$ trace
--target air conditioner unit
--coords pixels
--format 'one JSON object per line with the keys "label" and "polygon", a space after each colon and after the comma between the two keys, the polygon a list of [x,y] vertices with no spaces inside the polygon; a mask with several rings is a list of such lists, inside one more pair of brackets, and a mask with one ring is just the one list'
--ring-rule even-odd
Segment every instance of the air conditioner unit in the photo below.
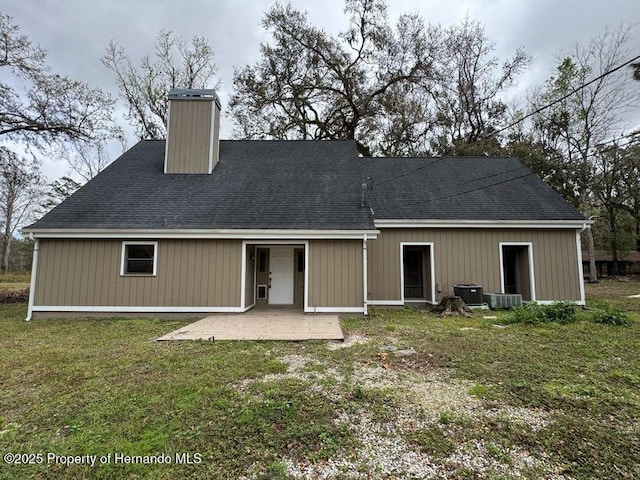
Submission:
{"label": "air conditioner unit", "polygon": [[461,297],[466,305],[481,305],[483,302],[483,287],[479,285],[471,284],[458,284],[453,287],[454,295]]}
{"label": "air conditioner unit", "polygon": [[484,302],[488,304],[490,309],[508,309],[520,306],[522,305],[522,295],[518,294],[507,294],[487,293],[483,294],[483,298]]}

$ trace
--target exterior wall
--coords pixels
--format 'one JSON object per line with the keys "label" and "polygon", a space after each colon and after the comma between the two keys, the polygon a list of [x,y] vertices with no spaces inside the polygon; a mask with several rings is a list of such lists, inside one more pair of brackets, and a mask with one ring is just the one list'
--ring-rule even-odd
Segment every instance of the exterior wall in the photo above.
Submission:
{"label": "exterior wall", "polygon": [[166,169],[166,173],[188,173],[205,174],[209,173],[209,164],[211,143],[212,115],[213,101],[197,100],[171,100],[169,124],[168,131]]}
{"label": "exterior wall", "polygon": [[45,240],[41,240],[34,301],[35,306],[143,306],[240,307],[241,277],[241,256],[242,242],[238,240],[158,240],[157,276],[120,276],[122,240]]}
{"label": "exterior wall", "polygon": [[246,250],[247,248],[245,264],[246,269],[245,296],[245,307],[249,307],[255,303],[255,299],[256,291],[254,287],[254,274],[255,260],[250,257],[254,256],[255,259],[255,253],[256,249],[254,245],[246,245]]}
{"label": "exterior wall", "polygon": [[311,310],[315,307],[329,307],[362,308],[364,303],[363,296],[362,240],[310,240],[309,245],[309,265],[304,266],[309,269],[308,274],[308,306]]}
{"label": "exterior wall", "polygon": [[580,300],[580,284],[575,230],[545,229],[534,230],[514,229],[382,229],[377,239],[368,241],[368,301],[378,300],[397,301],[401,300],[400,259],[400,242],[434,242],[433,250],[437,301],[443,296],[451,293],[454,285],[462,283],[475,283],[483,286],[485,292],[501,292],[500,253],[499,242],[532,242],[534,266],[536,300]]}

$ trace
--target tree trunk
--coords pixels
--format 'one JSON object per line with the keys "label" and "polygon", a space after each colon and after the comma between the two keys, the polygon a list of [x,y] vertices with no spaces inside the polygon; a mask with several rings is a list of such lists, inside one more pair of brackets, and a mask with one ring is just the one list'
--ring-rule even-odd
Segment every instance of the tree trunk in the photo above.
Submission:
{"label": "tree trunk", "polygon": [[3,239],[2,250],[2,267],[3,273],[8,273],[9,269],[9,264],[10,254],[12,235],[9,233],[7,236],[6,232]]}
{"label": "tree trunk", "polygon": [[619,248],[617,222],[617,218],[613,209],[609,209],[609,222],[610,234],[611,238],[610,242],[612,257],[612,270],[611,272],[614,276],[619,274],[619,267],[618,263],[619,259]]}
{"label": "tree trunk", "polygon": [[588,246],[589,264],[589,283],[598,283],[597,271],[596,270],[595,250],[593,233],[590,225],[586,230],[587,242]]}
{"label": "tree trunk", "polygon": [[440,317],[453,316],[459,316],[472,317],[472,311],[465,304],[461,297],[457,296],[444,296],[438,306],[434,307],[433,312],[438,313]]}

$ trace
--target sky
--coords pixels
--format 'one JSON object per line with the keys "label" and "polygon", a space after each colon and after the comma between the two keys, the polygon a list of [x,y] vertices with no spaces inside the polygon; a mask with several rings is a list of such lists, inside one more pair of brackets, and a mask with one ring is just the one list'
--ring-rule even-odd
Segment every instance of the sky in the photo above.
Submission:
{"label": "sky", "polygon": [[[2,0],[0,11],[12,16],[25,35],[48,51],[48,65],[56,72],[118,95],[113,74],[101,64],[100,59],[111,39],[124,46],[131,57],[137,59],[153,51],[157,33],[162,28],[190,38],[195,35],[204,36],[214,47],[219,83],[218,91],[223,107],[220,138],[230,138],[233,127],[232,120],[224,115],[224,106],[231,96],[234,69],[258,61],[261,42],[268,42],[269,36],[260,25],[263,14],[274,2],[270,0],[29,0]],[[388,0],[391,23],[402,13],[419,12],[426,22],[446,26],[457,24],[467,16],[484,24],[488,36],[496,45],[496,56],[506,59],[519,47],[524,47],[533,58],[532,66],[520,78],[519,88],[525,91],[542,83],[551,75],[557,53],[604,31],[605,27],[616,27],[622,22],[640,22],[640,0],[449,0]],[[307,12],[311,22],[331,33],[342,31],[347,23],[343,0],[290,0],[293,7]],[[44,171],[52,180],[69,173],[67,165],[61,160],[46,159],[43,164]],[[122,103],[116,118],[123,127],[128,123],[122,116],[125,110]],[[633,44],[640,46],[640,24],[636,29]],[[128,129],[129,147],[136,142],[132,130]]]}

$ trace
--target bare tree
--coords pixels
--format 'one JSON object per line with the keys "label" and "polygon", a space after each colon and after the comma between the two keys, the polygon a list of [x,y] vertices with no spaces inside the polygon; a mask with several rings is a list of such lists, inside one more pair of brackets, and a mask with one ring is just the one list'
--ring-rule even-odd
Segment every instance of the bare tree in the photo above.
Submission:
{"label": "bare tree", "polygon": [[[563,99],[535,116],[534,127],[546,136],[562,154],[561,160],[567,163],[573,171],[576,181],[576,195],[580,198],[582,211],[589,217],[592,212],[592,196],[591,191],[594,172],[594,156],[599,148],[616,133],[623,130],[626,114],[640,103],[640,91],[633,85],[625,71],[608,72],[631,59],[632,26],[624,24],[614,29],[609,29],[585,43],[577,43],[570,52],[561,55],[556,73],[534,97],[532,108],[536,109],[558,99]],[[588,228],[586,232],[590,261],[590,281],[597,282],[595,263],[593,232]]]}
{"label": "bare tree", "polygon": [[91,139],[112,132],[115,127],[112,121],[112,112],[114,101],[109,95],[98,89],[89,88],[87,84],[72,80],[67,77],[52,73],[46,64],[46,52],[39,46],[20,33],[20,27],[13,23],[13,19],[9,15],[0,14],[0,70],[5,76],[0,84],[0,139],[27,140],[33,144],[41,140]]}
{"label": "bare tree", "polygon": [[40,166],[34,156],[31,161],[19,156],[5,147],[0,147],[0,225],[2,229],[2,240],[1,257],[3,271],[8,271],[11,246],[16,230],[32,219],[32,215],[37,211],[43,192],[42,177]]}
{"label": "bare tree", "polygon": [[530,65],[531,57],[521,48],[517,49],[512,57],[501,65],[494,53],[496,45],[488,39],[484,27],[478,22],[467,18],[459,25],[445,30],[438,36],[442,39],[434,68],[437,76],[432,93],[437,113],[437,121],[433,131],[433,149],[439,154],[487,155],[499,153],[502,143],[495,133],[508,121],[506,93],[515,85],[518,77]]}
{"label": "bare tree", "polygon": [[214,50],[203,37],[195,36],[189,43],[185,38],[167,30],[162,30],[158,33],[154,56],[143,56],[138,66],[135,66],[125,49],[112,40],[101,59],[102,63],[115,74],[120,94],[127,104],[128,108],[127,118],[140,138],[157,139],[166,137],[166,129],[168,110],[168,102],[167,93],[170,88],[212,88],[216,86],[214,56]]}
{"label": "bare tree", "polygon": [[[115,142],[108,142],[106,138],[92,142],[88,142],[76,141],[54,146],[52,153],[55,157],[65,160],[68,164],[73,172],[77,175],[85,182],[87,182],[96,176],[107,166],[111,163],[112,159],[109,148]],[[126,144],[121,137],[117,139],[123,152],[126,150]]]}

